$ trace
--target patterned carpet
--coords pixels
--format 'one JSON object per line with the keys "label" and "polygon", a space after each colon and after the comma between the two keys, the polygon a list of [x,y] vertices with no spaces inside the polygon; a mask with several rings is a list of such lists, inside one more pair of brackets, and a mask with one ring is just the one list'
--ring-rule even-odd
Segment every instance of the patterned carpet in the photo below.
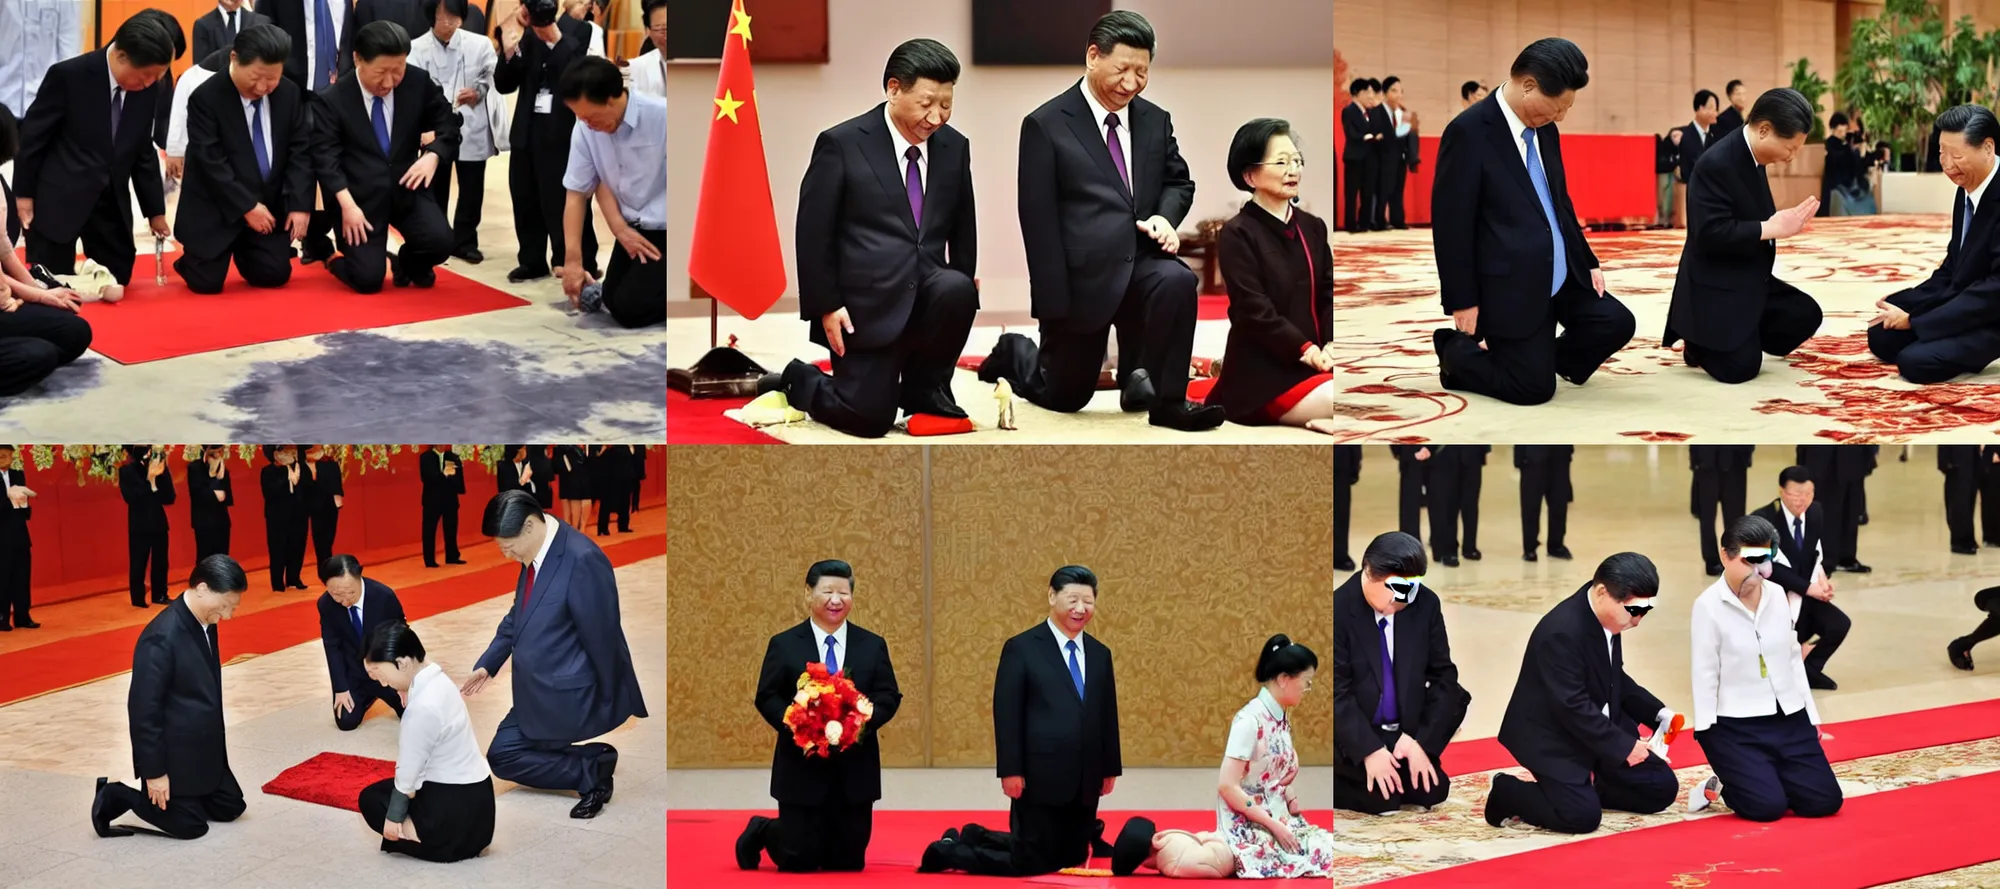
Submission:
{"label": "patterned carpet", "polygon": [[[1705,764],[1677,771],[1682,790],[1675,806],[1660,814],[1646,816],[1606,811],[1599,832],[1576,838],[1521,825],[1498,831],[1484,822],[1484,804],[1493,772],[1453,777],[1452,795],[1444,804],[1428,812],[1409,807],[1396,814],[1372,818],[1336,811],[1334,878],[1337,886],[1356,886],[1625,831],[1708,817],[1734,817],[1721,805],[1694,816],[1685,812],[1686,791],[1713,773]],[[2000,739],[1989,739],[1835,763],[1833,767],[1847,798],[2000,770]],[[2000,885],[2000,864],[1990,864],[1895,884],[1914,889]]]}
{"label": "patterned carpet", "polygon": [[1353,441],[1490,441],[1595,443],[1758,440],[1906,442],[1954,440],[2000,428],[2000,367],[1941,385],[1919,387],[1904,382],[1867,352],[1865,330],[1876,300],[1925,278],[1942,259],[1949,225],[1944,215],[1816,219],[1805,236],[1780,244],[1778,275],[1816,297],[1826,314],[1820,333],[1787,360],[1766,358],[1761,376],[1737,387],[1718,384],[1659,345],[1685,233],[1677,230],[1595,235],[1590,241],[1605,270],[1607,291],[1625,303],[1638,319],[1636,337],[1583,388],[1562,382],[1553,403],[1525,408],[1440,387],[1430,333],[1449,324],[1437,299],[1435,262],[1428,230],[1334,236],[1336,340],[1341,385],[1348,398]]}

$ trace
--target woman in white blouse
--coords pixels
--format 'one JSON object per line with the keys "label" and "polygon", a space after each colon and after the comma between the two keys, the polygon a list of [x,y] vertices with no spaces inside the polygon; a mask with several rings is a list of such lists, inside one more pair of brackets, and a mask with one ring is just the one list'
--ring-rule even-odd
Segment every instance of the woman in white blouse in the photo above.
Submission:
{"label": "woman in white blouse", "polygon": [[474,735],[459,688],[438,666],[428,663],[420,640],[408,625],[400,622],[378,626],[370,635],[363,661],[370,677],[403,693],[405,708],[401,718],[395,777],[372,784],[361,792],[357,806],[370,827],[384,838],[380,850],[443,863],[478,856],[492,841],[496,806],[490,771]]}
{"label": "woman in white blouse", "polygon": [[[496,109],[504,115],[504,99],[493,91],[497,57],[492,41],[483,34],[460,30],[468,13],[467,0],[422,0],[423,13],[433,24],[432,29],[412,38],[409,62],[430,74],[461,121],[461,143],[453,163],[436,171],[431,188],[441,209],[454,220],[451,256],[476,265],[484,258],[478,247],[478,229],[483,217],[486,162],[497,153],[492,124]],[[455,217],[449,206],[454,172],[460,192]]]}
{"label": "woman in white blouse", "polygon": [[1777,820],[1788,810],[1805,817],[1826,817],[1840,810],[1843,795],[1819,740],[1819,717],[1808,683],[1803,657],[1793,624],[1799,603],[1769,579],[1777,536],[1776,528],[1759,516],[1745,516],[1732,523],[1722,539],[1723,576],[1698,597],[1692,619],[1692,662],[1695,735],[1716,774],[1690,793],[1690,811],[1699,811],[1719,796],[1739,817],[1764,822]]}

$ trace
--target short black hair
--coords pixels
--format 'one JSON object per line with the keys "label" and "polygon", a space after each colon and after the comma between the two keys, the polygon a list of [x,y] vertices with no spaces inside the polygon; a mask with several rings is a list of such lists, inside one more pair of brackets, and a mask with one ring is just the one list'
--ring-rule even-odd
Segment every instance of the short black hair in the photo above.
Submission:
{"label": "short black hair", "polygon": [[364,26],[352,37],[353,51],[362,61],[371,62],[385,56],[408,56],[411,49],[410,36],[401,24],[389,21],[374,21]]}
{"label": "short black hair", "polygon": [[485,536],[497,539],[512,538],[520,535],[527,520],[531,517],[543,514],[541,507],[533,494],[518,489],[502,492],[490,499],[484,512],[482,523],[482,532]]}
{"label": "short black hair", "polygon": [[168,12],[155,8],[147,8],[133,14],[134,18],[147,18],[158,24],[166,33],[173,47],[173,60],[178,60],[186,54],[188,44],[186,35],[177,17]]}
{"label": "short black hair", "polygon": [[1287,120],[1273,118],[1258,118],[1241,125],[1233,138],[1227,156],[1227,165],[1230,181],[1240,190],[1248,192],[1253,190],[1245,180],[1244,175],[1252,166],[1262,163],[1270,141],[1277,136],[1293,136],[1291,126]]}
{"label": "short black hair", "polygon": [[1632,552],[1623,552],[1612,555],[1601,562],[1593,577],[1593,582],[1605,586],[1615,601],[1624,602],[1636,597],[1650,598],[1657,595],[1659,588],[1659,579],[1657,569],[1653,562],[1644,555]]}
{"label": "short black hair", "polygon": [[805,584],[808,589],[815,589],[822,578],[827,577],[845,578],[849,581],[850,591],[853,587],[853,571],[850,564],[841,560],[821,560],[810,566],[806,575]]}
{"label": "short black hair", "polygon": [[1400,77],[1394,75],[1385,78],[1382,82],[1382,89],[1385,91],[1401,83]]}
{"label": "short black hair", "polygon": [[188,582],[189,590],[205,584],[212,592],[228,594],[244,592],[248,586],[246,573],[234,558],[225,554],[212,554],[200,560],[190,574]]}
{"label": "short black hair", "polygon": [[1723,552],[1736,557],[1744,547],[1773,547],[1777,540],[1777,532],[1774,526],[1764,518],[1754,515],[1743,515],[1728,526],[1720,541]]}
{"label": "short black hair", "polygon": [[0,103],[0,164],[6,163],[14,159],[19,152],[20,145],[18,119],[4,103]]}
{"label": "short black hair", "polygon": [[1959,133],[1970,146],[1977,147],[1991,140],[2000,140],[2000,122],[1991,110],[1977,104],[1964,104],[1948,109],[1936,118],[1935,124],[1940,132]]}
{"label": "short black hair", "polygon": [[1780,471],[1779,482],[1781,488],[1793,484],[1814,482],[1812,475],[1807,467],[1800,465],[1792,465]]}
{"label": "short black hair", "polygon": [[152,446],[148,445],[128,444],[123,447],[127,457],[134,460],[140,460],[145,458],[152,450]]}
{"label": "short black hair", "polygon": [[426,24],[434,27],[439,9],[443,8],[462,20],[467,17],[468,13],[466,0],[423,0],[422,7],[423,18]]}
{"label": "short black hair", "polygon": [[1566,92],[1585,88],[1589,82],[1587,58],[1576,44],[1564,38],[1550,37],[1537,40],[1522,50],[1513,63],[1509,75],[1514,77],[1529,76],[1535,77],[1540,93],[1549,96],[1560,96]]}
{"label": "short black hair", "polygon": [[114,34],[112,42],[132,63],[141,67],[167,66],[175,59],[173,38],[164,26],[153,17],[136,14],[120,25]]}
{"label": "short black hair", "polygon": [[1411,577],[1422,577],[1427,570],[1427,557],[1422,543],[1414,536],[1398,530],[1381,534],[1374,538],[1364,550],[1362,562],[1369,576],[1380,578],[1392,576]]}
{"label": "short black hair", "polygon": [[602,57],[587,56],[571,63],[558,82],[558,95],[563,102],[584,101],[604,106],[625,93],[623,77],[614,63]]}
{"label": "short black hair", "polygon": [[883,75],[883,88],[887,89],[890,81],[895,80],[904,90],[911,89],[919,79],[929,79],[940,84],[954,84],[962,72],[959,61],[949,48],[937,40],[926,38],[917,38],[900,43],[888,56]]}
{"label": "short black hair", "polygon": [[1098,577],[1089,569],[1079,565],[1068,565],[1057,570],[1051,577],[1049,584],[1052,591],[1058,591],[1071,584],[1080,584],[1090,587],[1094,594],[1098,588]]}
{"label": "short black hair", "polygon": [[1369,81],[1366,77],[1352,80],[1349,87],[1350,94],[1357,94],[1372,89]]}
{"label": "short black hair", "polygon": [[1705,88],[1697,91],[1694,95],[1692,105],[1692,109],[1697,111],[1701,109],[1711,102],[1719,102],[1717,95],[1711,91]]}
{"label": "short black hair", "polygon": [[1757,98],[1746,117],[1746,125],[1762,122],[1770,124],[1775,134],[1782,139],[1790,139],[1810,132],[1815,114],[1812,104],[1798,91],[1787,87],[1768,90]]}
{"label": "short black hair", "polygon": [[365,662],[392,664],[405,656],[420,661],[425,658],[425,649],[413,629],[405,622],[397,621],[379,625],[369,634],[364,657]]}
{"label": "short black hair", "polygon": [[323,582],[340,577],[352,577],[358,579],[363,578],[363,567],[357,558],[350,554],[335,554],[320,564],[318,571],[319,579]]}
{"label": "short black hair", "polygon": [[1469,99],[1484,86],[1481,82],[1474,80],[1468,80],[1461,85],[1461,100]]}
{"label": "short black hair", "polygon": [[1371,91],[1382,92],[1383,88],[1381,82],[1373,78],[1366,79],[1366,88]]}
{"label": "short black hair", "polygon": [[653,12],[659,10],[667,10],[669,6],[669,0],[643,0],[641,21],[643,23],[648,23]]}
{"label": "short black hair", "polygon": [[1089,45],[1097,48],[1100,55],[1110,55],[1119,44],[1146,51],[1150,57],[1156,54],[1156,40],[1155,33],[1149,21],[1139,13],[1129,10],[1115,10],[1099,18],[1093,26],[1089,34]]}
{"label": "short black hair", "polygon": [[1725,95],[1733,96],[1734,92],[1740,87],[1744,86],[1744,82],[1739,79],[1732,79],[1726,84],[1725,91]]}
{"label": "short black hair", "polygon": [[1316,655],[1308,648],[1291,640],[1285,634],[1278,634],[1268,639],[1260,651],[1255,670],[1256,681],[1262,684],[1280,675],[1298,675],[1309,669],[1316,669],[1318,664]]}
{"label": "short black hair", "polygon": [[1834,111],[1828,120],[1827,127],[1830,129],[1850,124],[1851,121],[1846,113],[1841,111]]}
{"label": "short black hair", "polygon": [[232,46],[234,57],[240,61],[251,64],[282,64],[290,58],[291,38],[288,32],[275,25],[266,23],[246,29],[238,34]]}

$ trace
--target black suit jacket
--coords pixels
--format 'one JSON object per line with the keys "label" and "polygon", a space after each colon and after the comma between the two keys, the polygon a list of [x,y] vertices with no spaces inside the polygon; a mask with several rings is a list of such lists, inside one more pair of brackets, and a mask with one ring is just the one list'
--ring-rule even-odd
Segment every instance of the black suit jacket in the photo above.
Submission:
{"label": "black suit jacket", "polygon": [[[15,509],[4,496],[0,496],[0,552],[17,552],[33,548],[28,523],[32,516],[32,505],[22,509]],[[9,486],[28,486],[26,470],[9,468],[5,472]]]}
{"label": "black suit jacket", "polygon": [[175,503],[176,495],[170,470],[162,473],[152,486],[148,484],[146,461],[126,463],[119,468],[119,483],[122,497],[128,508],[128,533],[164,533],[168,529],[166,506]]}
{"label": "black suit jacket", "polygon": [[921,231],[910,210],[906,184],[906,161],[899,159],[882,103],[819,134],[801,186],[795,245],[797,258],[801,317],[808,323],[811,342],[827,345],[820,318],[845,306],[855,327],[845,342],[854,349],[883,347],[902,336],[923,280],[933,269],[948,268],[976,277],[976,218],[967,139],[947,124],[929,136]]}
{"label": "black suit jacket", "polygon": [[1831,566],[1822,566],[1822,552],[1820,547],[1825,531],[1824,511],[1818,502],[1809,506],[1804,517],[1803,538],[1794,535],[1789,514],[1785,511],[1781,500],[1774,500],[1753,511],[1752,515],[1765,519],[1777,529],[1779,546],[1785,557],[1785,564],[1773,559],[1771,580],[1789,592],[1803,595],[1811,584],[1816,567],[1824,573],[1830,573]]}
{"label": "black suit jacket", "polygon": [[[1393,663],[1400,731],[1418,743],[1433,760],[1439,757],[1464,718],[1471,698],[1458,682],[1458,671],[1452,660],[1438,595],[1421,595],[1393,618]],[[1363,594],[1361,573],[1351,575],[1335,592],[1334,700],[1337,756],[1335,769],[1343,774],[1361,774],[1363,760],[1384,746],[1375,728],[1374,714],[1383,692],[1380,633],[1374,612]]]}
{"label": "black suit jacket", "polygon": [[1513,451],[1514,463],[1515,468],[1527,468],[1531,466],[1544,466],[1565,465],[1572,462],[1574,453],[1574,445],[1516,445]]}
{"label": "black suit jacket", "polygon": [[[351,692],[359,688],[386,689],[367,675],[363,662],[367,638],[378,626],[405,621],[405,613],[394,590],[373,578],[364,578],[361,604],[363,627],[358,637],[346,609],[339,605],[329,593],[322,593],[316,602],[324,651],[326,656],[333,693]],[[389,689],[384,695],[393,700],[395,692]]]}
{"label": "black suit jacket", "polygon": [[880,636],[849,622],[846,631],[846,650],[840,653],[839,668],[874,705],[874,714],[854,746],[825,758],[807,756],[793,741],[792,730],[783,723],[784,713],[797,691],[797,680],[808,664],[824,662],[809,620],[770,637],[760,672],[754,704],[763,719],[776,730],[770,790],[772,797],[783,804],[815,806],[871,803],[881,798],[881,770],[878,734],[896,715],[902,698],[886,643]]}
{"label": "black suit jacket", "polygon": [[1191,207],[1195,184],[1177,148],[1170,114],[1144,98],[1135,98],[1126,109],[1130,133],[1120,132],[1121,141],[1129,139],[1131,191],[1119,176],[1104,137],[1102,121],[1094,119],[1080,81],[1026,116],[1021,127],[1018,172],[1018,215],[1030,272],[1032,315],[1045,324],[1057,324],[1074,332],[1105,328],[1123,301],[1137,257],[1170,257],[1135,223],[1159,215],[1178,228]]}
{"label": "black suit jacket", "polygon": [[1716,122],[1711,128],[1711,143],[1719,136],[1731,133],[1741,128],[1744,123],[1742,113],[1732,105],[1725,104]]}
{"label": "black suit jacket", "polygon": [[1690,470],[1698,471],[1742,471],[1751,467],[1755,451],[1755,445],[1691,445],[1688,450]]}
{"label": "black suit jacket", "polygon": [[1379,137],[1372,143],[1378,164],[1393,166],[1401,163],[1401,143],[1395,138],[1393,116],[1386,103],[1371,108],[1368,115],[1370,130]]}
{"label": "black suit jacket", "polygon": [[[538,447],[530,449],[528,460],[530,492],[545,510],[553,507],[555,496],[553,485],[556,480],[551,463],[544,449]],[[520,480],[520,473],[514,462],[504,461],[496,464],[497,491],[502,493],[512,490],[526,490]]]}
{"label": "black suit jacket", "polygon": [[[1542,617],[1528,640],[1522,666],[1498,736],[1503,746],[1536,776],[1571,783],[1583,783],[1596,771],[1622,767],[1638,738],[1637,725],[1654,723],[1664,704],[1623,672],[1622,658],[1613,663],[1603,629],[1589,603],[1589,582]],[[1610,705],[1609,719],[1599,708]]]}
{"label": "black suit jacket", "polygon": [[1977,328],[2000,325],[2000,249],[1996,249],[2000,231],[2000,202],[1988,201],[1976,208],[1969,233],[1965,230],[1964,215],[1966,192],[1961,188],[1953,201],[1952,232],[1944,262],[1923,283],[1890,296],[1887,301],[1911,314],[1911,330],[1921,340],[1934,340],[1961,334]]}
{"label": "black suit jacket", "polygon": [[341,469],[338,461],[323,457],[315,467],[302,461],[306,467],[302,474],[302,483],[305,506],[308,512],[315,515],[334,512],[338,509],[332,500],[336,496],[344,496],[344,487]]}
{"label": "black suit jacket", "polygon": [[344,75],[334,86],[318,94],[314,113],[319,144],[316,168],[321,186],[328,198],[348,189],[367,216],[386,226],[393,196],[404,187],[398,183],[420,156],[420,138],[428,131],[436,134],[428,148],[439,156],[440,169],[453,162],[461,138],[459,125],[440,88],[423,69],[409,65],[405,77],[393,92],[393,120],[389,121],[390,148],[386,155],[381,151],[371,120],[372,94],[364,104],[364,92],[354,74]]}
{"label": "black suit jacket", "polygon": [[1023,802],[1057,807],[1098,797],[1104,779],[1122,774],[1115,677],[1110,649],[1086,633],[1080,646],[1086,689],[1080,701],[1067,666],[1067,653],[1061,650],[1046,620],[1008,640],[1001,651],[994,687],[994,719],[997,776],[1025,778]]}
{"label": "black suit jacket", "polygon": [[535,99],[540,90],[547,89],[553,93],[560,78],[570,65],[588,55],[591,32],[588,24],[564,15],[557,15],[559,40],[553,48],[529,31],[523,36],[517,52],[510,59],[501,50],[494,77],[495,88],[502,94],[520,93],[515,105],[511,132],[524,141],[515,143],[516,150],[521,150],[536,119],[546,124],[548,133],[558,134],[566,152],[575,120],[574,113],[559,99],[552,97],[550,114],[534,114]]}
{"label": "black suit jacket", "polygon": [[1720,351],[1739,348],[1757,328],[1746,320],[1760,317],[1768,298],[1774,293],[1804,294],[1773,275],[1777,244],[1761,237],[1761,227],[1776,211],[1765,169],[1755,161],[1746,139],[1732,134],[1704,152],[1688,187],[1686,244],[1680,259],[1664,339],[1668,347],[1684,336],[1689,342]]}
{"label": "black suit jacket", "polygon": [[[235,504],[233,493],[233,474],[227,473],[218,478],[212,476],[206,461],[199,459],[189,464],[187,484],[189,490],[190,526],[197,528],[225,528],[231,525],[229,509]],[[218,490],[224,495],[220,501],[214,495]]]}
{"label": "black suit jacket", "polygon": [[[328,85],[309,83],[312,73],[307,67],[307,47],[313,31],[307,25],[305,5],[319,0],[255,0],[255,12],[287,32],[291,39],[291,51],[284,68],[284,76],[309,92],[315,92]],[[330,7],[337,7],[345,10],[337,40],[333,70],[336,77],[350,73],[353,67],[352,36],[357,29],[352,0],[327,0]]]}
{"label": "black suit jacket", "polygon": [[[401,25],[412,39],[429,32],[435,23],[425,21],[422,11],[422,4],[416,0],[354,0],[353,10],[354,28],[358,29],[375,21],[388,21]],[[476,30],[468,29],[484,38],[491,38],[482,29]]]}
{"label": "black suit jacket", "polygon": [[[213,9],[196,19],[192,29],[192,58],[198,61],[205,59],[214,51],[232,49],[234,37],[230,33],[219,8]],[[237,35],[260,24],[276,24],[271,18],[246,6],[237,11]]]}
{"label": "black suit jacket", "polygon": [[1358,445],[1334,445],[1334,475],[1337,484],[1353,485],[1359,481],[1363,456],[1362,447]]}
{"label": "black suit jacket", "polygon": [[1276,398],[1316,374],[1299,360],[1304,347],[1329,344],[1333,329],[1333,291],[1332,256],[1327,222],[1296,207],[1288,224],[1253,202],[1245,204],[1218,232],[1217,255],[1230,272],[1227,281],[1230,326],[1223,359],[1228,371],[1219,378],[1208,403],[1223,405],[1232,420],[1241,423],[1270,422],[1264,410]]}
{"label": "black suit jacket", "polygon": [[272,214],[281,228],[288,212],[314,210],[313,121],[306,97],[297,85],[285,80],[266,99],[272,141],[267,147],[271,176],[262,178],[241,95],[227,73],[206,79],[189,97],[187,116],[188,135],[186,177],[173,231],[192,256],[211,258],[225,253],[249,225],[243,216],[261,202]]}
{"label": "black suit jacket", "polygon": [[17,197],[36,200],[33,229],[58,244],[75,240],[99,198],[107,189],[115,196],[122,226],[132,227],[127,201],[122,198],[128,187],[136,195],[141,212],[148,218],[165,214],[164,188],[152,135],[158,108],[171,100],[165,78],[145,90],[126,94],[115,140],[112,133],[111,83],[105,50],[98,50],[56,63],[44,75],[39,92],[22,121],[14,184]]}
{"label": "black suit jacket", "polygon": [[1981,445],[1940,445],[1937,449],[1936,461],[1938,470],[1948,476],[1956,472],[1969,473],[1975,480],[1981,469]]}
{"label": "black suit jacket", "polygon": [[1345,140],[1341,159],[1348,161],[1362,161],[1374,159],[1374,142],[1365,138],[1372,134],[1372,126],[1367,112],[1358,103],[1350,102],[1341,109],[1341,123]]}
{"label": "black suit jacket", "polygon": [[[462,461],[455,452],[428,450],[420,456],[420,480],[422,487],[422,502],[433,507],[457,508],[460,498],[465,492],[465,485]],[[454,476],[443,475],[443,466],[447,461],[457,467]]]}
{"label": "black suit jacket", "polygon": [[187,607],[185,596],[176,598],[149,621],[135,644],[128,702],[129,727],[135,774],[140,779],[167,777],[175,797],[201,796],[214,791],[228,782],[229,778],[215,627],[205,629]]}
{"label": "black suit jacket", "polygon": [[1807,468],[1821,493],[1831,484],[1861,480],[1871,473],[1875,465],[1874,452],[1866,445],[1797,445],[1795,462]]}
{"label": "black suit jacket", "polygon": [[1709,146],[1713,144],[1717,128],[1712,126],[1705,142],[1696,124],[1692,123],[1678,129],[1682,134],[1682,139],[1677,149],[1676,170],[1678,180],[1685,183],[1689,181],[1700,158]]}
{"label": "black suit jacket", "polygon": [[290,482],[288,468],[269,462],[260,471],[260,487],[264,502],[264,513],[267,523],[278,521],[297,523],[303,522],[307,514],[305,504],[306,487],[309,483],[306,473],[302,466],[296,487]]}
{"label": "black suit jacket", "polygon": [[1498,91],[1453,118],[1443,132],[1432,194],[1433,239],[1445,313],[1479,307],[1478,335],[1523,338],[1541,326],[1548,313],[1550,275],[1555,237],[1564,238],[1569,279],[1585,283],[1598,262],[1582,233],[1567,191],[1559,134],[1554,123],[1537,128],[1537,151],[1545,171],[1559,232],[1551,233],[1538,196],[1517,147],[1521,136],[1510,131],[1500,107],[1501,95]]}

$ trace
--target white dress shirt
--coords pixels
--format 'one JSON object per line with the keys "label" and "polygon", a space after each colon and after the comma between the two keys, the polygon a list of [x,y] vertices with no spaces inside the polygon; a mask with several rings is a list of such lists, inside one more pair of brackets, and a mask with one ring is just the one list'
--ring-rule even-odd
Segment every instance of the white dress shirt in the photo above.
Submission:
{"label": "white dress shirt", "polygon": [[[490,159],[495,153],[488,102],[495,101],[493,92],[497,55],[489,39],[462,30],[447,44],[440,44],[434,32],[427,31],[413,39],[408,62],[427,72],[440,87],[446,101],[461,117],[461,139],[457,161],[474,162]],[[479,104],[469,106],[459,104],[458,94],[461,89],[473,89],[479,97]]]}
{"label": "white dress shirt", "polygon": [[170,108],[169,131],[166,152],[169,157],[179,159],[185,158],[188,139],[187,126],[189,101],[194,90],[217,73],[197,64],[192,66],[176,80]]}
{"label": "white dress shirt", "polygon": [[605,30],[595,22],[588,22],[591,34],[587,50],[588,55],[602,58],[606,57],[605,44]]}
{"label": "white dress shirt", "polygon": [[627,69],[630,76],[628,87],[637,92],[652,95],[666,100],[666,62],[662,54],[655,49],[650,49],[631,61]]}
{"label": "white dress shirt", "polygon": [[[1395,655],[1394,650],[1394,637],[1395,615],[1376,611],[1374,622],[1377,628],[1377,634],[1382,640],[1393,665]],[[1385,619],[1388,623],[1385,628],[1382,623]]]}
{"label": "white dress shirt", "polygon": [[1116,112],[1109,112],[1097,98],[1092,90],[1088,88],[1088,80],[1079,81],[1078,87],[1091,111],[1093,123],[1101,137],[1109,144],[1109,129],[1105,123],[1106,115],[1115,113],[1118,119],[1119,139],[1121,153],[1127,175],[1134,184],[1137,180],[1137,171],[1133,168],[1131,152],[1132,134],[1130,126],[1130,105]]}
{"label": "white dress shirt", "polygon": [[830,634],[821,629],[818,624],[809,620],[808,624],[812,629],[815,639],[816,651],[823,661],[827,648],[827,639],[833,639],[836,665],[845,671],[848,652],[847,637],[847,624],[844,619],[840,626]]}
{"label": "white dress shirt", "polygon": [[1703,128],[1697,123],[1691,122],[1690,126],[1697,134],[1698,143],[1705,147],[1709,132],[1708,128]]}
{"label": "white dress shirt", "polygon": [[551,548],[553,541],[559,532],[563,524],[560,520],[544,512],[542,518],[546,526],[545,536],[531,564],[534,572],[538,574],[539,570]]}
{"label": "white dress shirt", "polygon": [[[1510,140],[1525,168],[1527,161],[1527,147],[1522,135],[1526,125],[1514,111],[1504,95],[1497,100],[1508,128]],[[1537,144],[1537,163],[1543,162]],[[1512,87],[1510,82],[1503,90]],[[1544,162],[1543,169],[1546,175],[1546,166]]]}
{"label": "white dress shirt", "polygon": [[430,663],[415,675],[408,693],[408,704],[400,719],[398,751],[394,787],[407,796],[416,794],[424,782],[460,785],[479,783],[490,776],[487,763],[473,732],[464,699],[439,666]]}
{"label": "white dress shirt", "polygon": [[[884,110],[884,119],[891,137],[894,150],[893,162],[901,180],[906,181],[908,164],[907,151],[912,145],[896,125],[885,103]],[[921,188],[927,193],[928,189],[928,140],[924,143],[916,145],[919,152],[918,165]]]}
{"label": "white dress shirt", "polygon": [[[383,109],[385,126],[391,137],[393,147],[393,140],[395,121],[395,92],[392,88],[388,95],[380,97]],[[358,90],[361,100],[363,119],[370,122],[370,131],[372,134],[372,123],[373,107],[377,97],[368,92],[366,88]]]}
{"label": "white dress shirt", "polygon": [[0,104],[5,104],[18,119],[24,117],[38,94],[41,83],[48,69],[57,62],[82,53],[82,18],[84,6],[81,0],[0,0]]}
{"label": "white dress shirt", "polygon": [[1754,166],[1760,168],[1764,165],[1755,158],[1754,147],[1755,144],[1753,131],[1746,125],[1740,128],[1747,145],[1752,149],[1751,156]]}
{"label": "white dress shirt", "polygon": [[1754,615],[1724,580],[1719,578],[1698,598],[1692,619],[1692,673],[1696,731],[1711,728],[1718,717],[1743,718],[1795,713],[1804,708],[1816,726],[1821,720],[1810,692],[1800,644],[1786,607],[1785,591],[1774,583],[1764,580],[1758,609]]}
{"label": "white dress shirt", "polygon": [[1068,636],[1051,618],[1046,623],[1057,641],[1059,654],[1066,668],[1069,661],[1068,643],[1073,641],[1077,644],[1076,661],[1078,668],[1078,674],[1087,681],[1087,657],[1084,647],[1084,633],[1080,632],[1074,637]]}
{"label": "white dress shirt", "polygon": [[[321,48],[317,46],[317,0],[299,0],[303,9],[305,20],[304,34],[306,43],[304,75],[308,80],[314,75]],[[331,21],[331,33],[339,40],[348,10],[344,7],[349,0],[327,0]],[[315,92],[326,84],[312,84],[308,92]],[[330,70],[338,72],[338,59],[328,66]],[[333,51],[337,52],[339,47],[333,47]]]}
{"label": "white dress shirt", "polygon": [[[248,11],[248,4],[233,12],[218,2],[216,6],[225,33],[234,32],[240,35],[243,24],[243,14]],[[198,63],[200,59],[193,60]]]}

